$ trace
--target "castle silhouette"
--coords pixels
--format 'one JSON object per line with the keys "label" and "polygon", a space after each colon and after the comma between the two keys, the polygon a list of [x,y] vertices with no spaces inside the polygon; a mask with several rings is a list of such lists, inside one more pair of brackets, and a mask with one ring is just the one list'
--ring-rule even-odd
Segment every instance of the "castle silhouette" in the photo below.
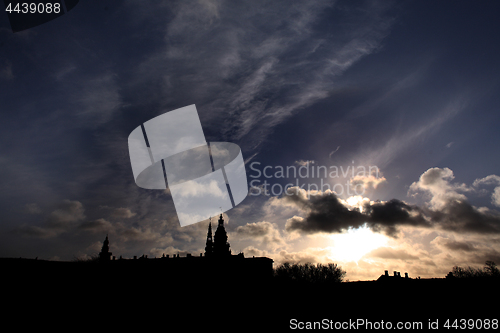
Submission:
{"label": "castle silhouette", "polygon": [[222,214],[221,214],[219,219],[217,228],[214,236],[214,240],[212,242],[212,234],[211,221],[209,224],[207,235],[206,245],[205,250],[205,255],[209,257],[223,257],[231,255],[230,245],[227,240],[228,239],[226,231],[224,226],[224,222]]}
{"label": "castle silhouette", "polygon": [[181,282],[204,280],[215,280],[223,278],[227,280],[260,282],[271,279],[273,275],[273,260],[266,257],[259,257],[245,258],[243,252],[236,255],[231,254],[230,246],[224,224],[223,214],[219,218],[217,228],[212,237],[212,222],[209,223],[206,241],[205,252],[196,257],[188,253],[183,257],[176,253],[172,256],[163,254],[161,258],[148,258],[146,254],[138,258],[134,255],[133,259],[115,258],[110,251],[108,235],[107,234],[98,257],[98,264],[118,273],[129,274],[140,270],[143,275],[161,275],[166,279]]}

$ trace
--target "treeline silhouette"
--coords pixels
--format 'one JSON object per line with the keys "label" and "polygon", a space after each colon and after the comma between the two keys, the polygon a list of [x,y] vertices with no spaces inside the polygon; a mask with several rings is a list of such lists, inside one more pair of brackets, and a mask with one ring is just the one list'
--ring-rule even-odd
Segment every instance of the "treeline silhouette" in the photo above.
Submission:
{"label": "treeline silhouette", "polygon": [[274,276],[278,282],[288,282],[311,283],[315,284],[324,283],[338,283],[342,282],[347,272],[335,263],[329,263],[325,265],[319,263],[315,265],[311,263],[300,264],[296,263],[292,264],[288,262],[285,262],[274,269]]}
{"label": "treeline silhouette", "polygon": [[487,280],[496,279],[500,279],[500,271],[497,266],[495,262],[491,261],[486,261],[484,268],[474,268],[470,266],[465,268],[458,266],[454,266],[449,274],[445,277],[449,279],[451,278],[466,279],[489,279]]}

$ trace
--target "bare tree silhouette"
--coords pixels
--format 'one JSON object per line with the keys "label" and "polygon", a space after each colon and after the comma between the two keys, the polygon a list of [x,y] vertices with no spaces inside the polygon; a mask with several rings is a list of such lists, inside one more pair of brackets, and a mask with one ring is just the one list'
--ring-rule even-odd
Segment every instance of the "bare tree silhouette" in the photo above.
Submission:
{"label": "bare tree silhouette", "polygon": [[341,267],[334,263],[329,263],[325,265],[319,263],[315,265],[310,263],[300,264],[291,264],[286,262],[274,269],[274,274],[278,281],[291,281],[315,283],[337,283],[342,282],[347,272],[341,269]]}
{"label": "bare tree silhouette", "polygon": [[486,261],[485,265],[484,270],[489,276],[499,278],[500,276],[500,271],[497,266],[493,261]]}
{"label": "bare tree silhouette", "polygon": [[486,261],[484,268],[476,268],[469,266],[465,268],[458,266],[454,266],[451,272],[448,273],[447,278],[471,279],[486,278],[500,278],[500,272],[496,264],[492,261]]}

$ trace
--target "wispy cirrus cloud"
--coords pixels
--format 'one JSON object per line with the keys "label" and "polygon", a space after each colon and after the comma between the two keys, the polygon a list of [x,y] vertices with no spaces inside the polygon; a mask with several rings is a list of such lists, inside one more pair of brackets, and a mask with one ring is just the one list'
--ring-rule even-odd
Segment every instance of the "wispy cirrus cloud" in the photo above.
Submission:
{"label": "wispy cirrus cloud", "polygon": [[13,69],[12,64],[10,61],[5,61],[3,66],[0,63],[0,79],[8,81],[14,79]]}
{"label": "wispy cirrus cloud", "polygon": [[[148,57],[138,66],[137,77],[140,82],[160,80],[163,84],[161,95],[166,104],[169,98],[179,94],[189,100],[196,100],[203,122],[212,125],[210,130],[228,140],[245,142],[245,149],[254,149],[264,141],[273,128],[295,113],[329,96],[334,90],[338,77],[366,56],[380,49],[382,40],[389,34],[393,19],[388,13],[390,6],[383,3],[361,4],[359,10],[347,11],[330,1],[313,1],[290,3],[286,1],[264,2],[259,1],[242,4],[232,2],[207,0],[171,7],[168,13],[174,17],[166,27],[164,48]],[[336,20],[326,19],[327,15],[335,15]]]}
{"label": "wispy cirrus cloud", "polygon": [[422,124],[413,126],[405,130],[396,129],[392,135],[377,147],[370,146],[362,150],[358,155],[360,157],[355,160],[369,161],[367,163],[375,165],[384,168],[388,165],[401,153],[406,149],[430,139],[445,123],[452,119],[466,108],[469,102],[465,97],[459,97],[449,101],[447,104],[437,111],[436,115],[428,118]]}
{"label": "wispy cirrus cloud", "polygon": [[101,125],[112,120],[122,105],[122,98],[119,92],[119,87],[116,81],[116,76],[110,73],[100,74],[95,77],[84,80],[82,84],[71,92],[73,95],[77,104],[77,113],[81,120],[90,127]]}

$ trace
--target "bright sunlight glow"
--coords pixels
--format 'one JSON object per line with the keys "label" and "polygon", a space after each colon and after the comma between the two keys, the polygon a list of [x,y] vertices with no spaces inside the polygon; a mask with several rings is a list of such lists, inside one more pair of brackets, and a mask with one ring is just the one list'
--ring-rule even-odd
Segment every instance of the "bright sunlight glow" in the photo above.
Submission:
{"label": "bright sunlight glow", "polygon": [[370,203],[370,199],[359,195],[355,195],[357,196],[352,196],[348,198],[345,201],[343,200],[340,201],[347,207],[351,209],[355,208],[362,212],[364,211],[364,205]]}
{"label": "bright sunlight glow", "polygon": [[372,232],[365,224],[362,227],[355,229],[350,228],[346,233],[340,234],[334,234],[329,236],[333,242],[331,248],[330,246],[332,259],[346,262],[357,261],[363,257],[364,255],[377,248],[386,245],[388,240],[386,236]]}

